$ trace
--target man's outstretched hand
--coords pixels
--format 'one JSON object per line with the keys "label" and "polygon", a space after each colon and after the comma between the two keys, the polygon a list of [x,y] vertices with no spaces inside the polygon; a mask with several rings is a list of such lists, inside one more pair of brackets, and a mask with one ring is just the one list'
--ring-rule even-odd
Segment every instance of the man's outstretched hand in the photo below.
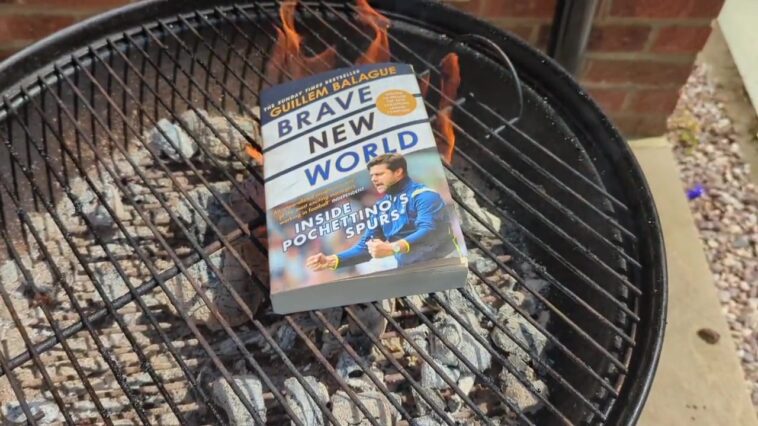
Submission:
{"label": "man's outstretched hand", "polygon": [[373,239],[366,243],[369,254],[374,258],[381,258],[394,255],[392,243],[384,241],[377,239]]}
{"label": "man's outstretched hand", "polygon": [[320,271],[326,269],[334,269],[337,264],[337,260],[338,260],[336,255],[325,255],[320,252],[307,258],[306,263],[307,268],[313,271]]}

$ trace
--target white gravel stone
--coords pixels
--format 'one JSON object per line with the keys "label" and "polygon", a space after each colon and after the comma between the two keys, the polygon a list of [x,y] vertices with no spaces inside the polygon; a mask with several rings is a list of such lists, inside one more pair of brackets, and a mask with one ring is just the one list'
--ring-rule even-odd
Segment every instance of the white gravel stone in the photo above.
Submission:
{"label": "white gravel stone", "polygon": [[750,179],[750,167],[742,157],[737,133],[723,106],[718,101],[719,89],[709,77],[707,66],[699,65],[683,89],[678,105],[669,121],[668,137],[674,146],[674,152],[679,164],[681,178],[686,189],[692,188],[697,184],[703,185],[705,192],[701,197],[690,201],[690,206],[703,241],[703,246],[710,264],[725,314],[736,341],[736,351],[740,356],[747,380],[751,386],[753,404],[758,405],[758,339],[757,303],[750,301],[758,295],[758,257],[756,251],[758,240],[758,191]]}

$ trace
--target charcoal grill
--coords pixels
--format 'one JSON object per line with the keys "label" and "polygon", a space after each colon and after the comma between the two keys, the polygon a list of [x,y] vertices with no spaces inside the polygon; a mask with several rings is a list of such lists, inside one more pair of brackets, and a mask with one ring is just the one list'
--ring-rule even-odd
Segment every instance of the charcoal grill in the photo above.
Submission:
{"label": "charcoal grill", "polygon": [[[256,94],[270,82],[265,72],[280,23],[277,3],[185,2],[153,1],[127,6],[75,25],[15,55],[0,67],[0,125],[1,299],[0,399],[4,416],[34,423],[228,423],[237,415],[268,424],[344,423],[342,407],[365,424],[500,424],[633,423],[639,415],[653,378],[662,340],[666,301],[665,257],[658,219],[648,187],[627,145],[593,101],[552,61],[507,33],[435,2],[379,0],[371,4],[390,20],[389,39],[392,60],[411,63],[429,87],[426,103],[432,117],[441,103],[439,60],[450,51],[459,55],[462,80],[456,97],[448,100],[457,137],[455,154],[448,168],[470,248],[475,250],[466,290],[281,317],[273,314],[265,298],[265,235],[261,235],[260,166],[245,155],[242,144],[254,144]],[[337,66],[350,65],[375,37],[357,18],[354,4],[305,0],[297,7],[296,22],[307,57],[334,45]],[[196,145],[197,153],[181,154],[182,133]],[[155,137],[169,141],[168,155],[150,144]],[[471,347],[488,360],[484,367],[468,354]],[[436,375],[439,386],[434,390],[424,381]]]}

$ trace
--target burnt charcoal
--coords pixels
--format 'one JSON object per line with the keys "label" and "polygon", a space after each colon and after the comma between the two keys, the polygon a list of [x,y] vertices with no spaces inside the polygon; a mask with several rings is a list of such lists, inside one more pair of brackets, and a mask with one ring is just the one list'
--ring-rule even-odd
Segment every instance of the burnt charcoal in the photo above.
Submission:
{"label": "burnt charcoal", "polygon": [[[335,368],[339,376],[350,386],[355,389],[361,391],[376,390],[376,385],[365,371],[347,351],[342,351],[339,356]],[[372,357],[366,357],[361,360],[369,367],[371,372],[382,382],[384,375],[381,370],[372,365],[373,362]]]}
{"label": "burnt charcoal", "polygon": [[[504,305],[500,310],[498,314],[498,321],[509,331],[512,336],[528,348],[530,352],[539,357],[543,356],[544,350],[547,343],[547,338],[529,322],[519,314],[515,314],[510,306]],[[508,354],[514,354],[527,361],[531,358],[531,355],[523,350],[515,341],[499,328],[494,328],[491,334],[492,340],[496,346]]]}
{"label": "burnt charcoal", "polygon": [[[243,324],[250,319],[243,308],[235,301],[229,288],[233,288],[253,315],[255,314],[265,297],[260,287],[251,282],[250,276],[234,257],[225,249],[210,256],[210,261],[223,273],[223,279],[219,279],[205,261],[198,262],[188,268],[188,273],[195,278],[216,311],[232,326]],[[182,274],[166,282],[166,285],[179,302],[179,309],[186,313],[197,322],[206,326],[213,330],[218,330],[222,328],[220,322],[196,291],[188,278]],[[249,240],[241,240],[234,246],[242,259],[244,259],[253,270],[260,270],[265,261],[253,247]],[[163,293],[158,298],[166,298]],[[172,304],[171,309],[177,309]]]}
{"label": "burnt charcoal", "polygon": [[480,250],[475,248],[468,251],[468,260],[478,272],[486,276],[491,274],[498,270],[498,264],[490,258]]}
{"label": "burnt charcoal", "polygon": [[492,236],[492,233],[481,222],[485,223],[497,232],[499,232],[501,226],[501,222],[500,218],[480,206],[475,193],[464,183],[447,170],[444,170],[452,191],[459,197],[462,202],[475,212],[481,221],[470,214],[456,203],[455,208],[461,220],[461,227],[466,232],[478,237]]}
{"label": "burnt charcoal", "polygon": [[[157,123],[155,128],[151,130],[148,136],[149,143],[152,150],[167,157],[174,162],[184,162],[183,158],[191,158],[197,151],[197,145],[181,126],[166,119],[161,119]],[[183,114],[185,123],[194,121],[197,118],[190,114]]]}
{"label": "burnt charcoal", "polygon": [[[39,400],[27,400],[27,405],[32,415],[35,419],[37,424],[51,424],[63,421],[59,407],[53,401]],[[5,404],[4,414],[5,420],[9,425],[14,425],[31,424],[27,420],[26,416],[19,402],[14,401]]]}
{"label": "burnt charcoal", "polygon": [[[391,426],[395,425],[399,417],[398,413],[394,406],[389,402],[388,397],[380,392],[363,392],[356,395],[372,416],[375,421],[381,426]],[[364,414],[353,401],[348,394],[343,391],[338,391],[331,397],[332,407],[332,413],[340,425],[367,426],[371,424]]]}
{"label": "burnt charcoal", "polygon": [[547,399],[548,393],[547,385],[539,378],[534,370],[517,357],[512,355],[507,358],[511,363],[514,369],[520,373],[532,386],[533,392],[513,374],[505,368],[501,371],[500,376],[502,390],[506,397],[518,410],[526,413],[530,413],[538,410],[543,404],[539,396]]}
{"label": "burnt charcoal", "polygon": [[[223,378],[219,378],[212,384],[212,392],[214,401],[223,409],[227,416],[230,423],[234,425],[248,425],[254,423],[254,418],[234,391],[229,383]],[[256,410],[257,413],[264,422],[266,421],[266,410],[264,402],[261,382],[255,375],[240,375],[232,378],[235,383],[240,389],[242,393]]]}
{"label": "burnt charcoal", "polygon": [[[295,378],[289,378],[284,381],[284,386],[286,390],[285,400],[294,413],[302,424],[306,426],[320,426],[326,424],[325,417],[318,404],[306,391],[302,384]],[[325,404],[329,401],[329,395],[326,386],[310,375],[303,378],[308,384],[313,392],[317,395],[319,401]],[[296,424],[292,420],[290,424]]]}
{"label": "burnt charcoal", "polygon": [[[227,167],[237,170],[245,169],[239,158],[249,161],[255,165],[259,165],[244,152],[249,138],[255,141],[260,147],[261,143],[260,125],[251,117],[229,114],[232,121],[223,116],[211,116],[206,118],[210,125],[203,123],[199,126],[198,131],[199,138],[205,149],[200,158],[209,165],[214,165],[214,161],[210,161],[210,157],[222,167]],[[257,117],[258,107],[253,110]]]}

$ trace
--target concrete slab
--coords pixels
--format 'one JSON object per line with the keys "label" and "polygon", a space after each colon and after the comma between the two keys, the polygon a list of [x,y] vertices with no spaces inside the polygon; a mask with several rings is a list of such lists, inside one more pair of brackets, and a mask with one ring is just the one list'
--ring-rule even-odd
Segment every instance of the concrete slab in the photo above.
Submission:
{"label": "concrete slab", "polygon": [[747,91],[758,113],[758,56],[755,51],[756,41],[755,23],[758,19],[758,3],[754,0],[726,0],[718,17],[718,21],[735,62],[741,74]]}
{"label": "concrete slab", "polygon": [[[668,321],[662,354],[653,386],[640,420],[641,425],[758,425],[755,408],[750,402],[743,375],[725,319],[722,315],[712,277],[679,179],[677,165],[667,141],[661,137],[630,142],[652,189],[662,224],[667,254],[669,277],[669,296]],[[698,330],[711,329],[720,335],[718,342],[711,344],[698,336]]]}

